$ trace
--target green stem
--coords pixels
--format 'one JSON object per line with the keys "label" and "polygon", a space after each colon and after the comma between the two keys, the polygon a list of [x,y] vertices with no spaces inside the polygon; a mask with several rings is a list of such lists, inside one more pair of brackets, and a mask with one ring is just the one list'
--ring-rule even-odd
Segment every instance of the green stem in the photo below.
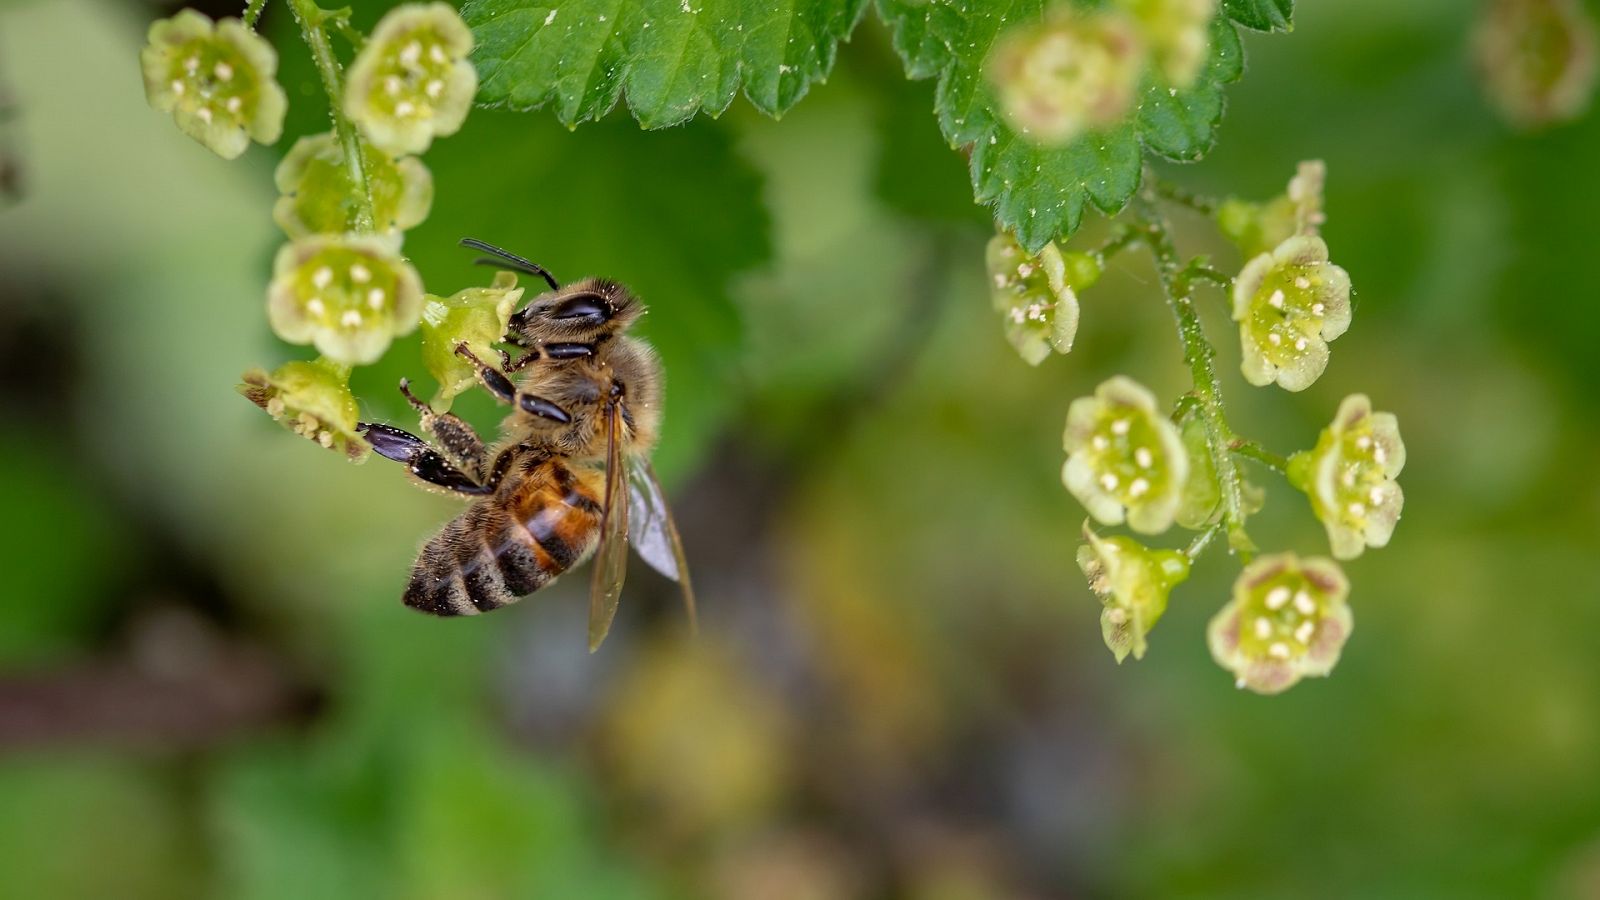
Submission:
{"label": "green stem", "polygon": [[1284,457],[1269,451],[1262,447],[1256,442],[1236,437],[1229,445],[1231,452],[1241,457],[1250,459],[1287,476],[1288,460]]}
{"label": "green stem", "polygon": [[1218,534],[1225,528],[1224,523],[1219,520],[1206,528],[1195,536],[1190,543],[1182,552],[1192,563],[1200,555],[1214,538]]}
{"label": "green stem", "polygon": [[1210,282],[1226,291],[1232,287],[1233,279],[1225,273],[1209,267],[1192,263],[1184,269],[1185,276],[1193,280]]}
{"label": "green stem", "polygon": [[1089,251],[1089,255],[1103,271],[1108,261],[1119,253],[1143,241],[1144,235],[1137,229],[1129,227],[1120,227],[1100,246]]}
{"label": "green stem", "polygon": [[1134,208],[1134,214],[1144,231],[1146,243],[1155,258],[1156,268],[1176,323],[1194,386],[1193,395],[1206,432],[1206,442],[1218,480],[1222,504],[1221,526],[1228,532],[1230,546],[1248,560],[1253,545],[1245,531],[1242,492],[1242,479],[1228,448],[1235,438],[1225,419],[1219,382],[1214,365],[1215,352],[1205,335],[1192,295],[1192,280],[1186,278],[1166,221],[1148,199],[1139,199]]}
{"label": "green stem", "polygon": [[248,0],[247,5],[242,15],[242,24],[246,27],[253,30],[264,7],[266,0]]}
{"label": "green stem", "polygon": [[1213,216],[1222,203],[1217,199],[1196,193],[1160,177],[1150,170],[1145,169],[1145,182],[1157,197],[1187,208],[1202,215]]}
{"label": "green stem", "polygon": [[329,15],[312,0],[288,0],[309,48],[326,92],[335,132],[340,144],[349,179],[356,189],[356,212],[355,231],[373,232],[374,224],[370,191],[360,139],[355,127],[343,111],[343,85],[340,65],[332,50],[325,25]]}

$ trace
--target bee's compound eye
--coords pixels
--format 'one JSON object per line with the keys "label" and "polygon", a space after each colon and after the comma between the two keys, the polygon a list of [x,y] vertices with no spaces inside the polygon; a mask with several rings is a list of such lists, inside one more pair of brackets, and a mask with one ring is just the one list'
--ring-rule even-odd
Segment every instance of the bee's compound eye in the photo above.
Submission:
{"label": "bee's compound eye", "polygon": [[602,322],[609,318],[611,313],[610,306],[604,298],[596,294],[579,294],[565,299],[551,308],[547,314],[550,318],[563,320],[578,319],[588,319],[597,322]]}

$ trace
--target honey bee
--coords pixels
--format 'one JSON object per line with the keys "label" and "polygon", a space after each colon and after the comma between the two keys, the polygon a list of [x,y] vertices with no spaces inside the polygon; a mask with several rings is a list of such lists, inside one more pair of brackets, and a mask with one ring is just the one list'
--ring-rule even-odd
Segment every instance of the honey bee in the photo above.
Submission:
{"label": "honey bee", "polygon": [[454,350],[475,367],[480,385],[511,409],[495,445],[487,445],[467,422],[450,413],[436,413],[401,381],[400,390],[420,415],[421,429],[438,443],[381,423],[361,423],[359,428],[379,455],[406,465],[411,476],[425,486],[478,499],[423,546],[402,599],[407,606],[439,616],[473,615],[506,606],[536,591],[593,555],[589,619],[589,649],[596,650],[610,629],[623,585],[629,541],[648,564],[679,583],[692,625],[695,617],[694,597],[679,534],[649,461],[661,419],[662,371],[654,350],[644,340],[624,335],[645,311],[639,300],[616,282],[592,277],[563,286],[545,268],[494,246],[468,237],[460,243],[493,255],[476,261],[539,277],[550,287],[512,315],[502,341],[519,352],[518,356],[502,351],[499,368],[479,358],[464,342]]}

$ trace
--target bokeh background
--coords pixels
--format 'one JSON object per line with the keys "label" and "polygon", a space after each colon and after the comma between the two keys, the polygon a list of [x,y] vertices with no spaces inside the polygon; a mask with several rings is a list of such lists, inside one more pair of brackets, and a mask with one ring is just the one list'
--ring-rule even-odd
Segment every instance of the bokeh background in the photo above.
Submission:
{"label": "bokeh background", "polygon": [[[327,127],[319,87],[280,3],[267,9],[292,106],[285,141],[224,164],[144,104],[136,59],[147,23],[175,7],[80,0],[0,3],[0,80],[15,103],[2,148],[21,168],[23,196],[0,215],[0,895],[22,898],[539,898],[1600,897],[1600,302],[1595,272],[1600,117],[1529,135],[1498,120],[1473,79],[1466,45],[1476,5],[1455,0],[1303,2],[1293,34],[1246,37],[1249,64],[1211,157],[1167,173],[1193,188],[1263,199],[1280,191],[1300,158],[1328,160],[1328,242],[1357,285],[1358,311],[1325,376],[1303,395],[1248,388],[1227,363],[1223,384],[1235,424],[1281,452],[1309,446],[1344,394],[1360,390],[1399,415],[1409,450],[1406,515],[1391,546],[1348,564],[1357,627],[1334,676],[1268,699],[1237,691],[1207,655],[1203,625],[1224,600],[1237,563],[1212,553],[1176,595],[1144,661],[1115,666],[1073,556],[1083,512],[1058,484],[1066,405],[1114,372],[1131,372],[1168,397],[1185,387],[1177,343],[1145,257],[1130,253],[1086,299],[1076,351],[1030,370],[1007,347],[983,289],[982,248],[990,226],[931,118],[932,84],[905,82],[877,22],[860,27],[831,78],[779,123],[737,104],[719,120],[645,134],[623,115],[569,132],[547,115],[481,111],[429,153],[438,199],[405,246],[435,293],[486,281],[454,241],[470,234],[522,251],[566,278],[604,272],[635,286],[653,308],[644,328],[668,360],[668,428],[659,454],[701,592],[703,633],[689,641],[671,585],[636,564],[615,633],[598,655],[585,653],[582,577],[478,620],[436,622],[397,602],[414,550],[458,505],[414,489],[383,459],[357,468],[280,429],[232,390],[241,370],[301,355],[270,336],[261,302],[274,248],[272,168],[295,136]],[[369,416],[407,425],[398,377],[424,377],[415,335],[355,381]],[[1325,540],[1301,497],[1272,480],[1256,531],[1274,547],[1318,553]],[[1200,220],[1184,219],[1183,246],[1238,265]],[[1226,321],[1208,322],[1226,360],[1237,351]],[[466,413],[492,429],[496,410],[468,398]]]}

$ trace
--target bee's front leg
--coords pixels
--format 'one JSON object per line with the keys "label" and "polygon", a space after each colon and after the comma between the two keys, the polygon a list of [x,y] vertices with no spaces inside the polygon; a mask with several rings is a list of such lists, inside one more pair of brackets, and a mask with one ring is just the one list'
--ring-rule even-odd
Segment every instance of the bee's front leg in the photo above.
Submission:
{"label": "bee's front leg", "polygon": [[400,429],[377,423],[358,423],[358,428],[379,455],[406,465],[410,473],[422,482],[461,494],[480,495],[491,493],[493,488],[455,467],[442,455],[423,439]]}
{"label": "bee's front leg", "polygon": [[450,459],[480,482],[484,480],[489,459],[485,443],[472,427],[465,421],[450,413],[435,413],[429,405],[419,399],[410,391],[408,380],[402,379],[400,389],[408,402],[418,412],[422,430],[436,439]]}

